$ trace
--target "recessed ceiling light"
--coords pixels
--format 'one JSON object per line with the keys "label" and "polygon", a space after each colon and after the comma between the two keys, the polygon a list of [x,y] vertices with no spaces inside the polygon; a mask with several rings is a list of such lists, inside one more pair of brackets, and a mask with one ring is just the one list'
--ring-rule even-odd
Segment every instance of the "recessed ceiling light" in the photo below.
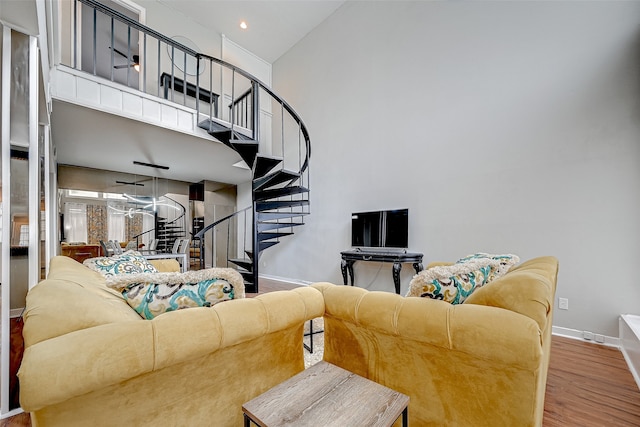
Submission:
{"label": "recessed ceiling light", "polygon": [[248,26],[246,22],[245,21],[241,21],[240,24],[240,28],[243,29],[243,30],[248,28]]}

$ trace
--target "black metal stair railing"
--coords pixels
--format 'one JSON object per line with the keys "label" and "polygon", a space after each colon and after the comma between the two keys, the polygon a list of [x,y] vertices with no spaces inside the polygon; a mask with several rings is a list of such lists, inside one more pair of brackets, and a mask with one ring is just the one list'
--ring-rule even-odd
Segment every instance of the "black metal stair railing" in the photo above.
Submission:
{"label": "black metal stair railing", "polygon": [[[258,280],[258,261],[262,251],[279,243],[281,238],[291,235],[310,211],[309,187],[310,176],[309,163],[311,149],[309,133],[301,118],[289,104],[269,87],[251,74],[225,61],[198,52],[94,0],[75,0],[73,11],[75,21],[82,17],[93,25],[82,25],[82,38],[74,31],[73,45],[82,49],[73,58],[83,57],[81,63],[74,62],[73,67],[84,71],[194,109],[198,118],[199,127],[207,131],[212,137],[236,151],[252,173],[252,207],[237,212],[246,216],[247,229],[239,233],[250,237],[250,250],[243,251],[248,258],[226,258],[244,271],[248,292],[257,292]],[[205,241],[206,235],[223,226],[219,221],[198,233],[200,242]],[[230,101],[229,108],[218,108],[222,99]]]}
{"label": "black metal stair railing", "polygon": [[[137,207],[141,211],[154,215],[154,225],[151,229],[145,230],[138,234],[131,237],[131,240],[136,240],[136,247],[139,247],[142,236],[149,235],[158,240],[158,251],[168,252],[172,247],[176,239],[186,237],[186,209],[184,205],[172,198],[165,195],[158,198],[152,197],[131,197],[127,203]],[[176,210],[179,213],[170,219],[159,215],[157,208],[164,205]],[[172,202],[173,206],[165,203],[165,200]],[[166,212],[170,212],[169,208]]]}

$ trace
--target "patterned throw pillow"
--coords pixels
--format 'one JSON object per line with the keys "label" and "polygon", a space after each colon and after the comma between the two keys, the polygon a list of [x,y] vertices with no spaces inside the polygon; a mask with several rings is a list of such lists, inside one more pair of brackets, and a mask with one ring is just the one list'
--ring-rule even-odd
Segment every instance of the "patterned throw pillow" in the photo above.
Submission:
{"label": "patterned throw pillow", "polygon": [[106,277],[110,277],[114,275],[142,273],[154,273],[158,270],[144,258],[139,252],[131,250],[119,255],[115,255],[110,257],[103,257],[91,258],[84,261],[83,264]]}
{"label": "patterned throw pillow", "polygon": [[155,273],[112,276],[107,279],[107,286],[120,291],[129,305],[145,319],[151,319],[163,313],[190,307],[209,307],[220,302],[245,297],[243,277],[233,269],[212,268],[184,273]]}
{"label": "patterned throw pillow", "polygon": [[457,261],[457,263],[462,263],[467,262],[472,260],[487,259],[491,259],[499,261],[500,263],[496,270],[497,278],[507,273],[511,268],[513,266],[518,263],[520,259],[517,255],[511,254],[499,254],[499,255],[484,253],[477,253],[464,257]]}
{"label": "patterned throw pillow", "polygon": [[493,255],[478,253],[461,259],[455,264],[448,266],[438,266],[423,271],[413,277],[406,297],[427,297],[442,300],[454,304],[462,303],[467,298],[477,289],[507,273],[511,266],[520,260],[516,255]]}

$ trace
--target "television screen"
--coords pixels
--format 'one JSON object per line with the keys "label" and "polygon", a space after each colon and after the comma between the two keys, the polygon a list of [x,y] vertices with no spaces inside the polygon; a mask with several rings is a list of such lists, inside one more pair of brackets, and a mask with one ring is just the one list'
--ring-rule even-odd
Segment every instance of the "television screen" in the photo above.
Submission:
{"label": "television screen", "polygon": [[389,248],[408,248],[408,209],[400,209],[396,210],[378,211],[352,213],[352,246],[356,247]]}

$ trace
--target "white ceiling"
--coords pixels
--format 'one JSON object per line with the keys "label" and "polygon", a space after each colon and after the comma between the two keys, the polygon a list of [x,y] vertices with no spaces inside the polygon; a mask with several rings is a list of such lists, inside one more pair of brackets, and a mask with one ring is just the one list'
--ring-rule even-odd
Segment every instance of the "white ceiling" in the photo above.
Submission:
{"label": "white ceiling", "polygon": [[[344,0],[257,0],[250,1],[238,0],[157,0],[161,3],[185,15],[194,21],[206,27],[214,28],[232,40],[268,62],[273,63],[344,3]],[[248,28],[244,30],[240,29],[239,24],[243,20],[248,23]]]}
{"label": "white ceiling", "polygon": [[[239,154],[211,138],[201,138],[160,127],[60,101],[54,101],[52,116],[52,136],[56,146],[58,163],[163,178],[193,183],[205,180],[233,184],[238,184],[250,180],[250,171],[232,165],[241,161]],[[169,170],[158,169],[134,165],[133,161],[169,166]]]}

